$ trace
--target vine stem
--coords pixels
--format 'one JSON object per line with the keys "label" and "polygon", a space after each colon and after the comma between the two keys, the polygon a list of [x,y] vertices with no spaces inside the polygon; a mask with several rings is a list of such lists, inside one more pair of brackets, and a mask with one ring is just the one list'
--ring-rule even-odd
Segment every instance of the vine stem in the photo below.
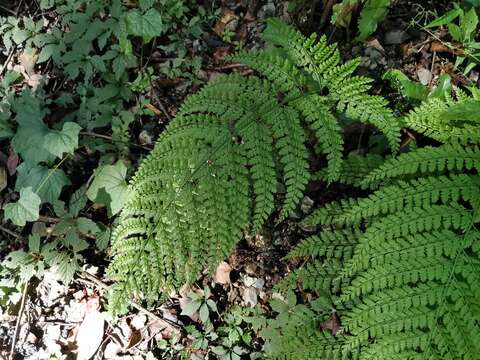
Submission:
{"label": "vine stem", "polygon": [[16,322],[13,339],[12,342],[10,353],[9,360],[13,360],[13,358],[15,351],[16,343],[18,338],[20,325],[25,306],[26,300],[29,281],[28,279],[25,283],[22,295],[21,303],[18,316]]}

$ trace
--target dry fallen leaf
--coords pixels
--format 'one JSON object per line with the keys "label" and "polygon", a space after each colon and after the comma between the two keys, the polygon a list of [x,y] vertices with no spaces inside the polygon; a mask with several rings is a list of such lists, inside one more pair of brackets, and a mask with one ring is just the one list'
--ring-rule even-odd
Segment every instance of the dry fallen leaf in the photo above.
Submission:
{"label": "dry fallen leaf", "polygon": [[22,65],[24,70],[29,77],[35,74],[35,70],[34,69],[36,62],[38,58],[37,51],[35,48],[26,48],[19,57],[20,64]]}
{"label": "dry fallen leaf", "polygon": [[87,311],[83,320],[79,326],[76,338],[77,352],[77,360],[88,360],[95,354],[103,339],[105,322],[104,315],[98,311],[98,298],[91,298],[87,303]]}
{"label": "dry fallen leaf", "polygon": [[4,166],[0,167],[0,192],[4,190],[7,186],[7,172],[5,168],[6,167],[2,167]]}
{"label": "dry fallen leaf", "polygon": [[215,282],[219,284],[230,284],[230,273],[232,269],[231,266],[227,263],[223,261],[219,265],[216,270],[215,277]]}
{"label": "dry fallen leaf", "polygon": [[222,15],[215,25],[214,30],[214,31],[218,36],[222,37],[226,28],[228,30],[230,31],[234,31],[238,25],[238,17],[232,10],[226,9],[224,11]]}
{"label": "dry fallen leaf", "polygon": [[19,157],[12,148],[9,151],[9,155],[6,163],[7,169],[10,175],[14,175],[16,171],[16,167],[17,167],[19,161]]}
{"label": "dry fallen leaf", "polygon": [[257,292],[255,288],[251,287],[248,287],[244,289],[243,294],[244,305],[247,306],[254,307],[257,305],[258,301]]}
{"label": "dry fallen leaf", "polygon": [[331,317],[327,320],[321,323],[320,326],[322,330],[330,330],[333,336],[334,335],[335,336],[337,332],[340,328],[340,322],[336,313],[333,313]]}

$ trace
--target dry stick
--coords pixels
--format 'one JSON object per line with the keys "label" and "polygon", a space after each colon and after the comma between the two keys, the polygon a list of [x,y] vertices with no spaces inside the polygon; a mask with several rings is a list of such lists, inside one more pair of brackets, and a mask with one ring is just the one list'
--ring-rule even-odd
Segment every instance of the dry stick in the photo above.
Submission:
{"label": "dry stick", "polygon": [[83,131],[79,133],[82,135],[89,136],[105,139],[108,140],[114,143],[117,142],[117,143],[121,143],[146,150],[150,151],[153,149],[150,147],[144,146],[129,142],[123,141],[115,140],[110,136],[96,133],[92,132]]}
{"label": "dry stick", "polygon": [[[323,29],[326,24],[327,20],[328,17],[332,10],[333,6],[336,1],[337,0],[327,0],[327,2],[321,16],[320,23],[320,29]],[[312,13],[314,10],[313,8]]]}
{"label": "dry stick", "polygon": [[17,239],[22,239],[22,237],[16,233],[1,225],[0,226],[0,230],[16,238]]}
{"label": "dry stick", "polygon": [[[179,324],[167,319],[160,317],[146,309],[142,306],[135,302],[130,300],[130,304],[131,304],[133,308],[137,309],[139,311],[144,313],[153,319],[161,323],[165,323],[170,326],[174,327],[178,329],[180,328]],[[95,285],[107,291],[110,290],[110,286],[106,285],[106,284],[96,277],[86,272],[81,272],[80,276],[84,277]]]}
{"label": "dry stick", "polygon": [[431,67],[430,71],[431,77],[428,85],[429,89],[432,85],[433,79],[433,73],[434,67],[436,60],[436,51],[433,52]]}
{"label": "dry stick", "polygon": [[0,9],[9,13],[12,15],[16,16],[16,15],[15,11],[12,10],[2,5],[0,5]]}
{"label": "dry stick", "polygon": [[22,295],[21,305],[19,311],[15,327],[14,336],[12,342],[10,353],[9,360],[13,360],[13,357],[15,352],[15,348],[18,337],[21,319],[24,311],[27,293],[29,281],[26,281]]}
{"label": "dry stick", "polygon": [[1,69],[0,70],[0,76],[1,76],[7,67],[11,60],[15,52],[17,47],[15,45],[11,50],[8,56]]}

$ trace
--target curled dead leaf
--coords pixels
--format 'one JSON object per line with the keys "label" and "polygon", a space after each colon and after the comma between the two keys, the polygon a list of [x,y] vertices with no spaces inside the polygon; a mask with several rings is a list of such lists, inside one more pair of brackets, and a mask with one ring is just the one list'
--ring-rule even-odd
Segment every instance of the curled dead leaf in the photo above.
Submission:
{"label": "curled dead leaf", "polygon": [[232,269],[230,265],[224,261],[219,264],[219,265],[216,270],[215,277],[215,282],[219,284],[224,284],[222,285],[230,284],[230,273]]}

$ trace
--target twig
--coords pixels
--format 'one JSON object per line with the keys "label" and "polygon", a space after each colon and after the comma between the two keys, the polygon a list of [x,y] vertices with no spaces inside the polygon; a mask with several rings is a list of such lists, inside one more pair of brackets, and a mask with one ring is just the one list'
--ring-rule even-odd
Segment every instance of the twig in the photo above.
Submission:
{"label": "twig", "polygon": [[7,58],[2,66],[2,68],[0,70],[0,76],[1,76],[7,67],[11,60],[16,50],[16,46],[14,46],[11,50]]}
{"label": "twig", "polygon": [[244,64],[236,63],[232,63],[234,64],[229,64],[221,66],[215,67],[214,70],[225,70],[239,68],[247,68],[248,66]]}
{"label": "twig", "polygon": [[433,72],[436,59],[436,53],[434,50],[432,58],[432,62],[430,72],[431,76],[428,86],[430,88],[432,84],[433,80]]}
{"label": "twig", "polygon": [[15,348],[18,337],[21,319],[24,311],[27,294],[28,287],[29,281],[27,281],[24,286],[22,297],[21,304],[15,327],[14,336],[12,342],[10,353],[9,360],[13,360],[13,357],[15,352]]}
{"label": "twig", "polygon": [[53,217],[45,216],[39,216],[38,221],[45,223],[49,223],[56,224],[60,222],[61,220],[61,219]]}
{"label": "twig", "polygon": [[[142,306],[135,302],[130,300],[131,306],[139,311],[144,313],[153,319],[161,323],[165,323],[169,326],[175,327],[176,329],[180,328],[179,324],[167,319],[162,318],[146,309]],[[93,283],[100,288],[106,291],[110,290],[110,286],[106,285],[106,284],[96,277],[86,272],[82,272],[80,275],[88,280]],[[81,278],[77,280],[82,280]]]}
{"label": "twig", "polygon": [[[322,13],[319,26],[320,29],[323,29],[326,24],[328,17],[332,10],[332,8],[336,0],[327,0],[326,4]],[[311,10],[314,11],[314,10],[315,9]]]}
{"label": "twig", "polygon": [[1,225],[0,226],[0,230],[16,238],[17,239],[22,239],[22,237],[16,233]]}
{"label": "twig", "polygon": [[120,143],[124,143],[124,144],[150,151],[152,150],[152,148],[146,146],[140,145],[133,143],[124,141],[114,140],[111,136],[90,132],[83,131],[79,133],[86,136],[90,136],[100,138],[111,141],[111,142],[116,143],[114,142]]}
{"label": "twig", "polygon": [[20,0],[20,1],[15,12],[15,15],[17,18],[20,11],[20,9],[23,4],[24,0]]}
{"label": "twig", "polygon": [[15,11],[12,10],[2,5],[0,5],[0,9],[9,13],[15,16],[16,16],[16,15]]}

